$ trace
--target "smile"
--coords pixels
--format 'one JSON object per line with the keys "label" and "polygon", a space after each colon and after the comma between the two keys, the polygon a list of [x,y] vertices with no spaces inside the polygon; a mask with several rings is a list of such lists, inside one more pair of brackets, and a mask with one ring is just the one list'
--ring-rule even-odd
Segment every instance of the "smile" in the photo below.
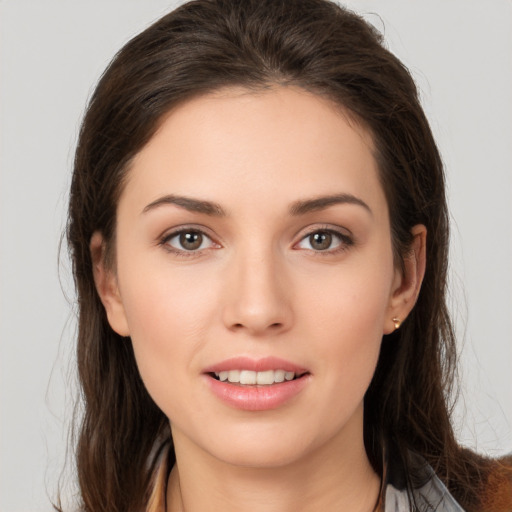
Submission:
{"label": "smile", "polygon": [[236,369],[227,371],[214,372],[214,377],[222,382],[226,382],[243,385],[272,385],[276,383],[281,383],[285,381],[290,381],[296,378],[295,372],[290,371],[286,371],[282,369],[261,371],[241,370]]}
{"label": "smile", "polygon": [[262,411],[280,408],[298,398],[311,382],[312,376],[311,372],[300,366],[289,361],[273,357],[268,357],[261,359],[255,359],[247,357],[236,357],[215,364],[203,370],[203,376],[210,391],[223,403],[232,408],[248,411]]}

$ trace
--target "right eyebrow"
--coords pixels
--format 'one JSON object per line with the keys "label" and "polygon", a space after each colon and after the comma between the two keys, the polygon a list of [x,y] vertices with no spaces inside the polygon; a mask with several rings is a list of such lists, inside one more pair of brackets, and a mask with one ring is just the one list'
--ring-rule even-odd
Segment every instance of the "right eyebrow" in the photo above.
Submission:
{"label": "right eyebrow", "polygon": [[361,199],[351,194],[345,193],[331,195],[318,197],[311,199],[297,201],[290,206],[290,214],[294,216],[303,215],[310,212],[322,210],[337,204],[352,204],[360,206],[367,210],[370,215],[373,215],[371,208]]}
{"label": "right eyebrow", "polygon": [[186,210],[193,212],[205,214],[210,216],[221,217],[225,217],[226,213],[220,205],[210,201],[197,199],[189,197],[176,195],[166,195],[157,199],[149,204],[143,209],[142,214],[164,205],[175,205]]}

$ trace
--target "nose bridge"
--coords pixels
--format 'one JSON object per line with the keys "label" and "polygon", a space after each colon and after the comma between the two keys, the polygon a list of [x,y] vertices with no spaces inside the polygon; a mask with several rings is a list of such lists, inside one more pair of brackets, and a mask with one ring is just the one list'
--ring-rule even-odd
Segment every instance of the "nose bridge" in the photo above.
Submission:
{"label": "nose bridge", "polygon": [[235,252],[229,275],[230,284],[229,289],[229,296],[226,304],[225,315],[226,326],[231,329],[244,329],[253,334],[259,334],[271,331],[280,331],[286,329],[291,321],[291,311],[289,299],[287,295],[286,274],[283,260],[278,251],[273,248],[271,244],[259,244],[253,243]]}

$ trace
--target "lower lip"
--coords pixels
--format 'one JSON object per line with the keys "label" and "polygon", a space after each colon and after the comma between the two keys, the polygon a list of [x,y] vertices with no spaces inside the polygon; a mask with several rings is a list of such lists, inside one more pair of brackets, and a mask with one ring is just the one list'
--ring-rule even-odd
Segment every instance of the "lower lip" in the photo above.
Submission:
{"label": "lower lip", "polygon": [[249,411],[261,411],[275,409],[285,404],[300,393],[310,380],[309,374],[294,380],[270,385],[260,385],[246,386],[228,383],[228,381],[220,381],[208,375],[206,375],[210,389],[221,401],[234,408]]}

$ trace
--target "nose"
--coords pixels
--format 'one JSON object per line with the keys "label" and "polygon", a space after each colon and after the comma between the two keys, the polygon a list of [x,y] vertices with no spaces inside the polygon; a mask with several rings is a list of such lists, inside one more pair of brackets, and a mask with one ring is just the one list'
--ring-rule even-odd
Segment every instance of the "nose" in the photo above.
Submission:
{"label": "nose", "polygon": [[244,332],[253,336],[275,335],[289,329],[293,321],[293,314],[291,304],[291,286],[287,279],[283,262],[269,250],[266,254],[252,255],[237,255],[233,264],[230,268],[228,281],[225,291],[226,295],[224,304],[223,317],[224,324],[229,330]]}

